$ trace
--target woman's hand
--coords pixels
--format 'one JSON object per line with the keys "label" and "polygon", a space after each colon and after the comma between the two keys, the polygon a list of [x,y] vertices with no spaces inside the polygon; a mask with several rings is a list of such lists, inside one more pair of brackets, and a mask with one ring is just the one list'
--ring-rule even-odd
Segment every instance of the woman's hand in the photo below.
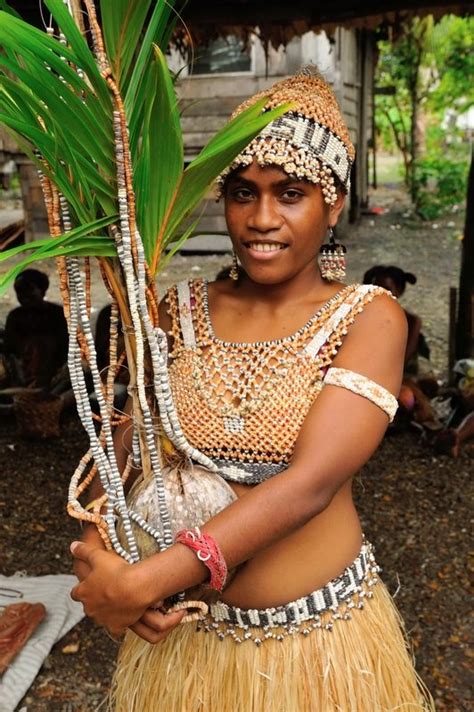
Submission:
{"label": "woman's hand", "polygon": [[[82,542],[91,546],[106,551],[105,545],[95,525],[87,524],[84,527],[81,538]],[[87,562],[75,557],[73,559],[73,570],[80,583],[89,574],[91,569]]]}
{"label": "woman's hand", "polygon": [[136,575],[136,566],[132,566],[125,561],[117,554],[87,543],[73,542],[70,549],[75,559],[84,564],[88,572],[81,582],[72,589],[71,594],[72,599],[82,603],[86,615],[109,630],[112,635],[119,635],[128,627],[137,623],[151,603],[145,598],[145,594]]}
{"label": "woman's hand", "polygon": [[165,639],[174,628],[178,626],[186,614],[187,610],[178,611],[171,613],[167,613],[163,610],[159,610],[164,602],[159,602],[152,608],[148,608],[138,622],[130,627],[132,631],[149,643],[155,644]]}
{"label": "woman's hand", "polygon": [[71,549],[75,562],[75,570],[80,569],[84,574],[77,585],[71,590],[71,598],[83,604],[86,615],[105,628],[114,636],[120,635],[128,627],[147,642],[156,643],[164,639],[180,622],[187,611],[180,611],[168,614],[160,609],[164,601],[155,602],[150,609],[149,589],[142,578],[147,568],[142,565],[130,565],[118,555],[92,543],[73,542]]}

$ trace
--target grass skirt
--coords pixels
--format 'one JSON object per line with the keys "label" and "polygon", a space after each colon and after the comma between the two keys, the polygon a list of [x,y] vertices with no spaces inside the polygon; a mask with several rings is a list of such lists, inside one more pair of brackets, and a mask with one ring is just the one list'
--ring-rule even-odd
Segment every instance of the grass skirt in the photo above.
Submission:
{"label": "grass skirt", "polygon": [[433,702],[415,673],[404,636],[400,617],[385,586],[380,582],[372,589],[373,597],[365,601],[364,609],[352,608],[350,620],[336,620],[332,630],[317,628],[305,636],[298,632],[279,641],[274,639],[266,640],[259,646],[248,640],[239,644],[230,636],[220,639],[216,633],[196,629],[196,624],[179,625],[164,641],[154,646],[145,642],[132,633],[128,633],[122,646],[113,685],[111,705],[117,712],[418,712],[434,709]]}

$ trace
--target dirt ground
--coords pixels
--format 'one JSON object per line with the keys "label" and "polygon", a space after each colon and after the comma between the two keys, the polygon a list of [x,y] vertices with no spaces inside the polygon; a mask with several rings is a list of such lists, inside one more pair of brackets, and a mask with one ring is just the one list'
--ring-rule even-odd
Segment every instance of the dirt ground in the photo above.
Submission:
{"label": "dirt ground", "polygon": [[[414,431],[389,434],[355,481],[355,494],[367,536],[376,544],[376,554],[385,579],[396,598],[413,645],[418,670],[436,699],[438,712],[467,712],[473,709],[469,671],[468,625],[470,612],[468,593],[470,509],[474,445],[465,448],[458,460],[434,457],[429,442]],[[61,437],[55,441],[32,443],[17,439],[14,423],[5,418],[0,421],[1,476],[0,481],[0,572],[10,575],[21,569],[32,575],[70,572],[69,542],[77,536],[77,526],[65,513],[66,490],[71,472],[87,446],[84,433],[73,418],[64,423]],[[366,269],[377,263],[396,264],[417,274],[418,284],[408,289],[404,303],[423,317],[425,335],[432,349],[433,367],[443,375],[447,361],[448,289],[457,283],[462,217],[458,211],[435,223],[421,224],[409,214],[402,192],[383,190],[372,197],[371,205],[386,208],[384,215],[366,215],[348,237],[349,281],[359,280]],[[88,621],[83,621],[55,646],[23,702],[29,712],[90,712],[102,708],[114,662],[116,644]],[[230,259],[226,257],[178,257],[162,279],[162,287],[191,274],[211,277]],[[0,300],[0,325],[15,301],[11,291]],[[97,289],[97,307],[106,302],[104,293]],[[51,298],[56,294],[53,283]]]}

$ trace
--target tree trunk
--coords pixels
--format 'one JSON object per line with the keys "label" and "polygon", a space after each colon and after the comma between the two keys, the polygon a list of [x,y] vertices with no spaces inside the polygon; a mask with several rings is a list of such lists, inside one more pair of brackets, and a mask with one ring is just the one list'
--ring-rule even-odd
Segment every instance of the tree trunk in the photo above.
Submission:
{"label": "tree trunk", "polygon": [[473,315],[474,293],[474,150],[471,157],[471,165],[468,180],[466,214],[464,236],[462,247],[457,326],[456,333],[456,359],[474,357],[474,332]]}
{"label": "tree trunk", "polygon": [[416,84],[411,91],[411,115],[410,138],[410,154],[411,152],[409,167],[409,186],[410,196],[413,203],[416,204],[417,192],[415,182],[415,167],[418,154],[417,145],[417,135],[416,126],[418,119],[418,98],[416,88]]}

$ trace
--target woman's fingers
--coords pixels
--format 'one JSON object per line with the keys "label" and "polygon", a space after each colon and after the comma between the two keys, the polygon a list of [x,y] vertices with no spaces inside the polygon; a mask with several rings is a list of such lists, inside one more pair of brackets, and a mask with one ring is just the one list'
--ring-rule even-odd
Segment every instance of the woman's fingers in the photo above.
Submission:
{"label": "woman's fingers", "polygon": [[89,565],[79,560],[74,560],[73,571],[79,582],[83,581],[90,572],[91,570]]}
{"label": "woman's fingers", "polygon": [[91,564],[91,559],[92,553],[99,548],[95,545],[83,542],[77,541],[73,541],[70,546],[71,553],[75,559],[78,559],[89,565]]}
{"label": "woman's fingers", "polygon": [[159,632],[140,622],[139,622],[129,627],[133,632],[144,640],[151,644],[155,644],[166,638],[170,631]]}
{"label": "woman's fingers", "polygon": [[71,589],[70,596],[74,601],[78,602],[82,602],[80,597],[81,585],[82,581],[78,584],[77,584]]}
{"label": "woman's fingers", "polygon": [[150,609],[147,609],[140,619],[140,621],[151,628],[160,632],[171,630],[179,624],[186,614],[187,610],[183,610],[170,613],[166,613],[162,611]]}
{"label": "woman's fingers", "polygon": [[186,614],[186,610],[170,613],[166,613],[156,610],[148,609],[142,616],[139,621],[129,628],[139,636],[148,642],[154,644],[159,642],[165,638],[181,621]]}

